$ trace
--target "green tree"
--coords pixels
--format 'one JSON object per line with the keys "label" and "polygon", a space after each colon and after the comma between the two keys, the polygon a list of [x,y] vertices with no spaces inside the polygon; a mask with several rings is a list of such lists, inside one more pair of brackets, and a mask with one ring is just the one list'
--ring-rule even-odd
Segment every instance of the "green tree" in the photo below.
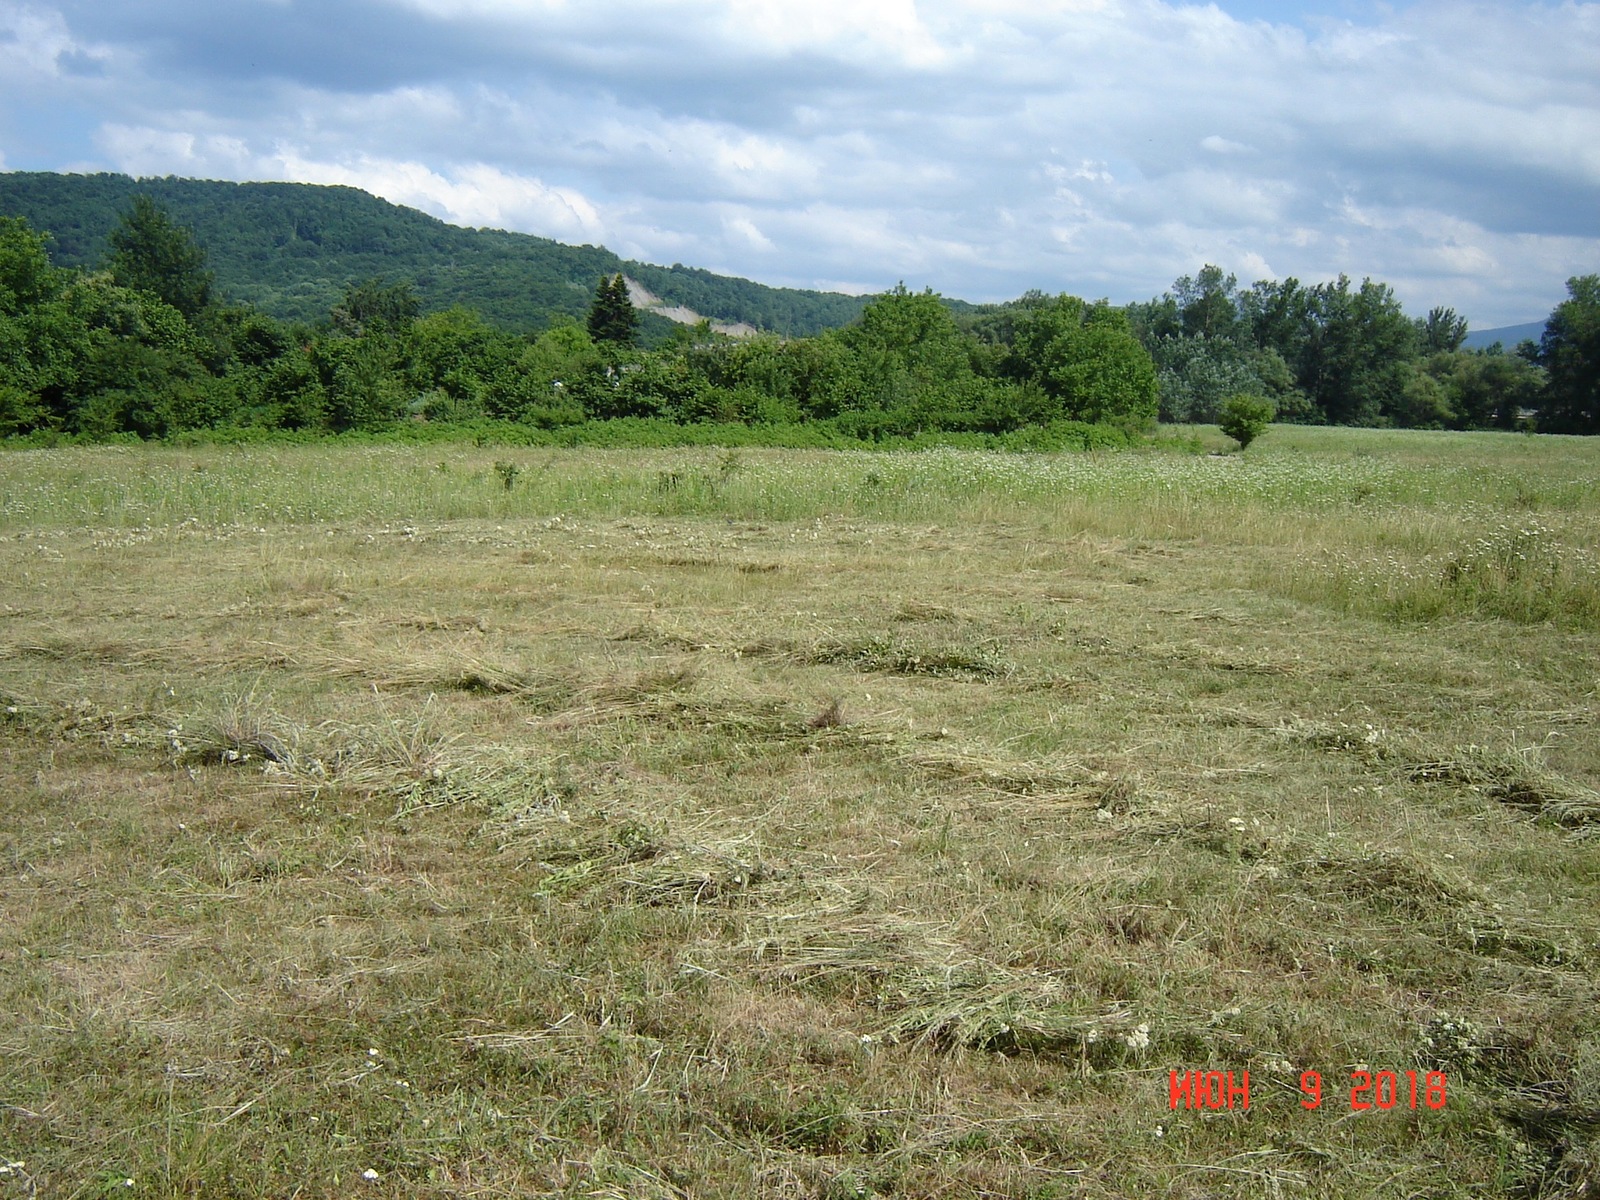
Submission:
{"label": "green tree", "polygon": [[51,266],[45,236],[35,232],[26,219],[19,217],[0,217],[0,313],[16,316],[59,295],[66,274]]}
{"label": "green tree", "polygon": [[586,403],[594,403],[593,415],[607,418],[622,417],[665,417],[676,420],[695,419],[695,400],[704,383],[691,372],[682,356],[653,354],[617,373],[615,387],[608,392],[598,390]]}
{"label": "green tree", "polygon": [[1252,364],[1256,353],[1228,339],[1196,335],[1158,338],[1149,350],[1158,370],[1161,420],[1172,422],[1210,422],[1215,420],[1223,400],[1236,393],[1261,394],[1266,387]]}
{"label": "green tree", "polygon": [[784,342],[777,349],[778,372],[767,392],[779,400],[792,402],[806,419],[829,419],[851,407],[862,388],[853,357],[838,334],[828,333],[816,337]]}
{"label": "green tree", "polygon": [[523,421],[547,428],[581,423],[586,415],[580,398],[591,389],[610,389],[604,373],[604,361],[584,328],[576,323],[561,323],[541,334],[522,350],[518,357],[495,374],[485,394],[485,404],[492,416]]}
{"label": "green tree", "polygon": [[331,309],[330,318],[335,329],[357,338],[369,332],[384,334],[398,334],[407,331],[419,316],[421,304],[410,281],[404,279],[391,284],[381,277],[371,277],[347,284],[341,303]]}
{"label": "green tree", "polygon": [[[185,428],[214,425],[232,419],[237,404],[234,382],[211,370],[211,360],[224,367],[233,357],[231,330],[218,325],[219,341],[206,337],[153,287],[125,287],[107,273],[91,275],[53,269],[48,261],[44,239],[20,220],[0,220],[0,433],[13,434],[42,429],[60,429],[97,436],[128,432],[157,437]],[[149,230],[149,224],[136,220],[129,225]]]}
{"label": "green tree", "polygon": [[1251,338],[1259,350],[1274,350],[1290,368],[1299,385],[1302,365],[1315,323],[1316,302],[1313,290],[1305,287],[1294,276],[1281,281],[1257,281],[1240,299],[1241,310]]}
{"label": "green tree", "polygon": [[1464,428],[1520,428],[1524,422],[1523,414],[1537,409],[1546,380],[1544,372],[1535,364],[1520,355],[1508,354],[1492,347],[1487,350],[1455,355],[1456,368],[1450,380],[1453,406]]}
{"label": "green tree", "polygon": [[1138,430],[1154,426],[1158,411],[1157,371],[1149,354],[1133,335],[1126,315],[1102,301],[1091,306],[1075,296],[1062,295],[1029,309],[1018,321],[1014,351],[1022,380],[1036,384],[1058,407],[1053,416],[1093,423],[1111,423]]}
{"label": "green tree", "polygon": [[946,373],[958,371],[967,365],[964,341],[949,309],[930,288],[920,293],[909,292],[903,284],[873,298],[863,311],[860,321],[849,330],[845,337],[857,352],[880,359],[886,368],[911,372]]}
{"label": "green tree", "polygon": [[979,385],[971,367],[970,342],[961,333],[948,306],[929,288],[916,294],[901,285],[870,300],[859,322],[839,335],[853,353],[855,373],[861,383],[849,408],[895,414],[882,428],[907,434],[922,429],[951,427],[970,406]]}
{"label": "green tree", "polygon": [[629,296],[625,277],[620,273],[601,279],[587,318],[588,332],[595,343],[632,344],[638,321],[638,313]]}
{"label": "green tree", "polygon": [[328,397],[314,349],[295,347],[288,350],[264,371],[256,397],[258,423],[271,427],[290,429],[324,430],[329,424]]}
{"label": "green tree", "polygon": [[1570,278],[1567,283],[1569,297],[1552,312],[1535,356],[1548,375],[1540,405],[1538,426],[1542,431],[1591,434],[1600,433],[1600,274]]}
{"label": "green tree", "polygon": [[0,437],[60,424],[67,395],[87,346],[87,326],[64,297],[71,275],[51,267],[45,241],[23,218],[0,218]]}
{"label": "green tree", "polygon": [[397,347],[392,339],[368,336],[359,338],[332,338],[321,341],[314,347],[314,356],[320,379],[329,426],[336,431],[379,428],[404,417],[409,396],[400,373]]}
{"label": "green tree", "polygon": [[1436,307],[1431,309],[1427,317],[1417,322],[1418,340],[1423,354],[1458,351],[1464,342],[1468,331],[1468,322],[1451,308]]}
{"label": "green tree", "polygon": [[1440,352],[1416,363],[1413,371],[1439,385],[1437,393],[1415,382],[1407,386],[1409,403],[1431,405],[1433,420],[1428,421],[1428,411],[1412,415],[1405,423],[1415,425],[1434,424],[1463,429],[1516,429],[1521,424],[1523,411],[1537,409],[1545,379],[1543,370],[1519,355],[1506,354],[1497,346],[1487,350]]}
{"label": "green tree", "polygon": [[1238,331],[1239,313],[1236,276],[1229,274],[1225,276],[1220,268],[1207,263],[1196,277],[1181,276],[1174,284],[1172,296],[1177,308],[1182,332],[1191,337],[1232,339]]}
{"label": "green tree", "polygon": [[1451,390],[1447,381],[1431,373],[1424,362],[1414,362],[1404,385],[1398,404],[1391,408],[1390,415],[1395,424],[1407,428],[1438,429],[1460,427],[1460,417],[1453,404]]}
{"label": "green tree", "polygon": [[119,285],[151,293],[194,322],[212,303],[213,276],[206,268],[206,255],[189,230],[178,225],[147,195],[138,195],[109,236],[111,251],[108,263],[113,279]]}
{"label": "green tree", "polygon": [[412,395],[426,397],[424,412],[429,419],[461,420],[484,416],[493,381],[513,364],[522,346],[520,340],[487,324],[477,312],[458,307],[415,319],[403,340],[402,374]]}
{"label": "green tree", "polygon": [[1413,322],[1407,318],[1389,286],[1367,279],[1353,292],[1348,277],[1341,275],[1336,282],[1313,288],[1309,332],[1298,365],[1299,383],[1327,421],[1337,424],[1372,425],[1405,411],[1405,387],[1411,376],[1410,364],[1415,355],[1417,334]]}
{"label": "green tree", "polygon": [[63,298],[88,331],[71,385],[65,394],[62,416],[67,428],[97,437],[125,431],[156,438],[186,428],[225,423],[232,408],[226,385],[212,376],[202,359],[208,345],[184,316],[152,291],[121,286],[104,274],[77,277]]}

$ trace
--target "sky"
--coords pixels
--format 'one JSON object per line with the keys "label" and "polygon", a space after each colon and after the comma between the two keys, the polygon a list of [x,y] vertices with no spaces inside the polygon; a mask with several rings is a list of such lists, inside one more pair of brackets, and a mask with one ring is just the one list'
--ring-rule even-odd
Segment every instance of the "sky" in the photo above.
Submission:
{"label": "sky", "polygon": [[1150,299],[1212,262],[1241,280],[1371,278],[1390,284],[1411,313],[1449,305],[1480,329],[1544,319],[1573,275],[1600,272],[1600,2],[1296,0],[521,0],[0,0],[0,168],[351,184],[450,221],[606,246],[627,258],[695,266],[779,285],[872,293],[899,283],[973,301],[1004,301],[1032,288],[1121,302]]}

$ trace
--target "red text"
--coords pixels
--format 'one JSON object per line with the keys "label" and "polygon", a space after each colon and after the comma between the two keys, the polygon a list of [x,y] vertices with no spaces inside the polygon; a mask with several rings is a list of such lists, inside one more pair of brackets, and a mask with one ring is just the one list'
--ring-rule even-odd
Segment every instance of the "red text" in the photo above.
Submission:
{"label": "red text", "polygon": [[1171,1109],[1176,1110],[1181,1106],[1190,1109],[1248,1109],[1250,1101],[1249,1090],[1249,1073],[1246,1069],[1236,1084],[1234,1072],[1194,1071],[1183,1073],[1176,1071],[1169,1072],[1169,1099]]}

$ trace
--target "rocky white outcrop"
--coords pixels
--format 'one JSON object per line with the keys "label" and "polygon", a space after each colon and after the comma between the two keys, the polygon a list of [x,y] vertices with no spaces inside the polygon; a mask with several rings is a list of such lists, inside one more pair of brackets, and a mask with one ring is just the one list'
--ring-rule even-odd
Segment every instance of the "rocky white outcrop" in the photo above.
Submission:
{"label": "rocky white outcrop", "polygon": [[[635,280],[624,276],[630,300],[637,310],[652,312],[680,324],[695,325],[706,319],[700,314],[684,306],[670,306]],[[754,327],[745,323],[731,323],[712,320],[709,324],[714,332],[734,337],[754,337],[759,331]]]}

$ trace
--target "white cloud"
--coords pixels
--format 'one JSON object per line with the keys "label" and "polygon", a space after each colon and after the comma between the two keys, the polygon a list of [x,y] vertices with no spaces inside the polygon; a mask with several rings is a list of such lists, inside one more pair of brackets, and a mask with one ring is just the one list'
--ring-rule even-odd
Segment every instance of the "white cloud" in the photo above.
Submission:
{"label": "white cloud", "polygon": [[66,23],[59,13],[9,5],[0,10],[0,65],[13,85],[27,77],[56,76],[60,74],[59,58],[77,48]]}
{"label": "white cloud", "polygon": [[102,126],[97,135],[97,144],[117,170],[135,176],[172,174],[212,178],[249,174],[255,167],[259,158],[237,137],[199,134],[180,129],[166,129],[110,123]]}
{"label": "white cloud", "polygon": [[533,228],[566,242],[603,242],[607,225],[590,199],[574,189],[548,186],[538,179],[512,175],[483,163],[462,164],[449,177],[419,162],[382,159],[363,155],[343,162],[314,161],[287,150],[278,157],[282,178],[294,182],[355,185],[398,204],[414,207],[459,225],[527,230]]}
{"label": "white cloud", "polygon": [[1246,153],[1250,152],[1250,147],[1242,143],[1234,141],[1213,134],[1201,139],[1200,147],[1211,153],[1226,156]]}
{"label": "white cloud", "polygon": [[857,61],[881,61],[885,57],[911,67],[934,67],[946,61],[947,51],[921,22],[914,0],[812,0],[798,5],[789,0],[726,0],[715,7],[721,34],[730,43],[751,51],[772,55],[817,52]]}
{"label": "white cloud", "polygon": [[770,252],[776,248],[774,244],[755,224],[749,217],[740,215],[731,215],[723,217],[723,229],[730,239],[741,240],[753,249],[763,252]]}
{"label": "white cloud", "polygon": [[607,225],[596,206],[576,189],[549,186],[537,178],[515,175],[484,163],[457,164],[447,175],[422,163],[360,154],[334,161],[309,156],[302,149],[283,142],[259,153],[236,137],[113,125],[102,129],[100,142],[116,169],[131,175],[181,174],[207,178],[243,178],[357,186],[398,204],[420,209],[457,225],[525,230],[536,229],[563,241],[603,242]]}
{"label": "white cloud", "polygon": [[[668,0],[389,0],[381,25],[352,0],[325,0],[314,22],[334,32],[315,40],[299,6],[256,2],[220,12],[195,0],[149,0],[138,6],[59,0],[55,9],[0,0],[0,154],[16,167],[55,168],[91,161],[127,171],[349,183],[464,224],[497,225],[790,284],[845,281],[854,289],[914,281],[973,299],[1007,298],[1031,287],[1143,299],[1210,260],[1249,279],[1280,273],[1318,280],[1342,272],[1392,281],[1409,304],[1453,304],[1488,325],[1543,316],[1568,277],[1600,266],[1600,4],[1425,0],[1367,20],[1290,24],[1236,19],[1217,6],[1142,0]],[[34,92],[81,116],[92,137],[22,133]],[[88,62],[104,80],[73,73]]]}
{"label": "white cloud", "polygon": [[396,0],[397,6],[449,21],[490,20],[509,28],[567,37],[604,35],[625,43],[642,30],[673,30],[701,45],[769,58],[810,54],[880,65],[891,62],[915,68],[934,67],[945,61],[948,52],[921,20],[915,0],[810,0],[804,5],[785,0],[628,0],[609,3],[574,4],[559,0]]}

